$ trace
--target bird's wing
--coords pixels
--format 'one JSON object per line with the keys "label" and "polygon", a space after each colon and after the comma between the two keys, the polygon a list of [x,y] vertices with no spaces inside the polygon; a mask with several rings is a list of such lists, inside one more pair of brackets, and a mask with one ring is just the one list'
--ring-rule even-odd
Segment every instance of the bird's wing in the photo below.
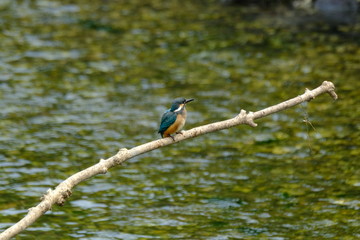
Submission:
{"label": "bird's wing", "polygon": [[161,121],[162,122],[165,118],[167,115],[168,112],[169,114],[170,110],[171,109],[169,109],[165,111],[162,116]]}
{"label": "bird's wing", "polygon": [[169,128],[176,120],[177,114],[173,112],[168,111],[163,114],[160,125],[159,130],[158,132],[161,133],[165,132],[167,128]]}

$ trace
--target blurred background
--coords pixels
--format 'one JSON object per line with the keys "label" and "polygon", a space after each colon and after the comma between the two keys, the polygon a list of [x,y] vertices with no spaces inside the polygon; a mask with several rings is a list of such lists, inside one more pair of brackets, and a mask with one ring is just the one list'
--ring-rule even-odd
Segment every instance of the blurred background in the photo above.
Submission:
{"label": "blurred background", "polygon": [[240,239],[360,239],[360,209],[359,119],[360,31],[358,1],[323,0],[305,1],[165,0],[94,0],[90,1],[52,0],[1,0],[0,7],[0,230],[4,230],[22,218],[30,207],[35,206],[44,193],[75,173],[117,153],[120,148],[129,148],[160,138],[157,132],[161,115],[176,97],[195,98],[188,106],[188,119],[185,129],[233,117],[242,110],[256,111],[301,94],[308,88],[313,89],[326,80],[335,84],[339,99],[335,102],[326,94],[310,102],[256,121],[259,127],[241,126],[203,136],[153,151],[133,159],[103,175],[92,178],[76,187],[63,208],[56,206],[15,239]]}

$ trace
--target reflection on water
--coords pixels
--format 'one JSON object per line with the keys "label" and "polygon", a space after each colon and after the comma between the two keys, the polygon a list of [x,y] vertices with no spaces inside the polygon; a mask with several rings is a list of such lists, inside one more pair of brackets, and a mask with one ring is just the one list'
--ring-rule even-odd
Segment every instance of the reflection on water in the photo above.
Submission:
{"label": "reflection on water", "polygon": [[[341,100],[334,102],[327,96],[321,96],[308,104],[258,121],[259,126],[253,129],[243,126],[204,136],[158,150],[136,158],[102,176],[91,179],[75,188],[71,197],[64,207],[56,207],[20,235],[22,239],[240,239],[292,239],[298,237],[355,239],[359,225],[359,153],[359,112],[355,107],[359,97],[354,89],[358,89],[359,44],[350,37],[313,31],[303,32],[297,26],[277,27],[255,16],[261,12],[239,7],[220,6],[215,0],[205,3],[170,1],[133,1],[129,3],[118,1],[9,1],[0,6],[1,21],[0,82],[1,135],[0,140],[0,228],[4,229],[23,217],[27,209],[37,204],[40,196],[74,173],[113,155],[122,147],[129,148],[160,137],[157,132],[160,117],[175,97],[192,97],[198,100],[188,107],[187,128],[232,117],[242,109],[255,111],[302,93],[306,87],[315,88],[324,80],[334,81]],[[308,116],[316,131],[303,123],[304,116]]]}

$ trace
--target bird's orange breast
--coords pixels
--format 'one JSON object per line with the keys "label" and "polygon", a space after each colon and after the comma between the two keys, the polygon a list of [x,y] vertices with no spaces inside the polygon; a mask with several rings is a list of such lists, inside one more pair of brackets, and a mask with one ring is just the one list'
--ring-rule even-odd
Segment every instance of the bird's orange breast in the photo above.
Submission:
{"label": "bird's orange breast", "polygon": [[166,137],[167,137],[174,133],[178,132],[182,129],[185,124],[186,120],[186,111],[181,112],[183,113],[177,115],[176,121],[164,132],[163,136]]}

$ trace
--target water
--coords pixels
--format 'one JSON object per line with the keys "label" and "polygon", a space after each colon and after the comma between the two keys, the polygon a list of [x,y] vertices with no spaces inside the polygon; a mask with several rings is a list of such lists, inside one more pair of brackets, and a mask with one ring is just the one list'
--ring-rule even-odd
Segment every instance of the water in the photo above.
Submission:
{"label": "water", "polygon": [[[204,136],[160,149],[132,159],[104,175],[95,177],[77,186],[63,208],[57,206],[20,234],[17,239],[292,239],[356,239],[360,237],[359,200],[359,111],[356,106],[359,101],[359,41],[345,29],[342,34],[303,28],[291,23],[277,25],[270,22],[274,18],[253,8],[221,6],[217,2],[143,1],[124,2],[120,1],[24,1],[5,2],[0,8],[1,19],[0,84],[0,131],[0,228],[5,229],[22,218],[27,209],[37,204],[40,196],[74,173],[115,154],[122,147],[130,148],[159,137],[157,130],[161,114],[168,108],[175,97],[196,98],[188,107],[187,129],[204,124],[232,117],[242,110],[255,111],[303,93],[305,88],[315,88],[325,80],[334,81],[340,99],[335,102],[325,94],[311,102],[257,121],[258,128],[242,126]],[[310,120],[316,130],[302,122],[304,118]]]}

